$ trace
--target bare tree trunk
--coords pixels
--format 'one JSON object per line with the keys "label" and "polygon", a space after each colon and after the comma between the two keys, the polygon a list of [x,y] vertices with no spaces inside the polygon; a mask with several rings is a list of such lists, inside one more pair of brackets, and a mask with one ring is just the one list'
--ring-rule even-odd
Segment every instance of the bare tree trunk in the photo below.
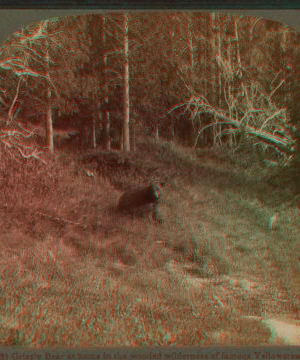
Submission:
{"label": "bare tree trunk", "polygon": [[[191,12],[187,14],[188,20],[188,41],[190,69],[192,87],[194,90],[195,80],[195,56],[194,51],[195,53],[195,48],[193,42],[193,31],[192,27],[193,21]],[[194,121],[195,117],[195,113],[191,108],[189,122],[190,120],[190,127],[191,131],[189,135],[189,143],[191,146],[193,142],[196,134],[195,133],[195,126]]]}
{"label": "bare tree trunk", "polygon": [[[49,153],[53,153],[54,152],[53,133],[52,110],[51,105],[51,93],[50,84],[49,87],[47,91],[47,97],[48,103],[46,117],[45,129],[45,133],[46,137],[45,142],[46,147]],[[47,72],[47,76],[50,80],[50,75],[49,70],[50,66],[49,55],[49,48],[48,41],[46,41],[47,61],[47,65],[48,67]]]}
{"label": "bare tree trunk", "polygon": [[[212,64],[213,84],[213,92],[214,96],[213,100],[215,104],[220,106],[221,94],[221,83],[220,68],[217,64],[217,59],[220,59],[221,55],[220,40],[220,22],[218,14],[212,14],[212,30],[213,28],[212,37],[212,50],[213,60]],[[214,142],[216,143],[217,137],[220,144],[221,143],[221,139],[220,135],[222,131],[222,126],[219,122],[214,128],[215,132],[214,138],[215,138]]]}
{"label": "bare tree trunk", "polygon": [[121,127],[120,146],[120,150],[123,151],[124,151],[124,135],[123,137],[124,128],[123,123]]}
{"label": "bare tree trunk", "polygon": [[[218,53],[221,59],[222,53],[222,45],[221,28],[220,20],[220,16],[218,13]],[[221,70],[219,65],[218,68],[218,74],[219,92],[219,106],[221,109],[222,101],[222,83]]]}
{"label": "bare tree trunk", "polygon": [[159,138],[159,126],[158,122],[156,122],[155,129],[155,138],[158,142]]}
{"label": "bare tree trunk", "polygon": [[105,133],[106,141],[105,146],[106,150],[110,150],[111,148],[110,130],[110,112],[107,110],[105,113]]}
{"label": "bare tree trunk", "polygon": [[95,122],[96,124],[95,118],[93,118],[93,135],[92,133],[93,141],[93,148],[96,148],[97,147],[96,138],[96,126]]}
{"label": "bare tree trunk", "polygon": [[[174,17],[171,11],[170,18],[170,26],[169,33],[170,43],[169,58],[172,62],[173,61],[175,54],[175,42]],[[173,142],[175,139],[175,121],[173,117],[172,116],[170,123],[170,135]]]}
{"label": "bare tree trunk", "polygon": [[[192,21],[192,17],[191,19],[192,14],[190,13],[187,14],[188,18],[188,41],[189,55],[189,59],[191,72],[191,76],[193,77],[194,73],[194,49],[193,40]],[[194,79],[192,77],[192,82]]]}
{"label": "bare tree trunk", "polygon": [[128,36],[128,17],[127,13],[124,13],[123,18],[123,59],[124,63],[123,64],[123,78],[124,84],[123,82],[124,87],[123,92],[124,96],[123,101],[123,151],[130,151],[129,123],[130,108],[129,107],[129,59]]}
{"label": "bare tree trunk", "polygon": [[132,151],[135,151],[136,150],[136,146],[135,131],[135,127],[136,123],[135,119],[133,123],[132,127],[133,125],[132,132],[133,133],[132,140]]}
{"label": "bare tree trunk", "polygon": [[107,57],[105,49],[106,49],[106,34],[105,30],[106,22],[106,17],[103,15],[101,15],[102,21],[102,25],[101,29],[102,33],[103,58],[104,71],[103,71],[105,82],[105,95],[104,109],[105,107],[104,114],[104,120],[105,142],[105,147],[106,151],[111,149],[110,127],[110,113],[108,105],[109,103],[109,91],[107,75]]}
{"label": "bare tree trunk", "polygon": [[[203,67],[204,79],[207,79],[207,75],[206,77],[207,71],[207,61],[209,61],[210,61],[210,59],[208,60],[207,57],[207,46],[205,46],[204,49],[204,60]],[[205,39],[207,39],[207,21],[206,14],[204,14],[204,23],[203,34]],[[208,82],[206,80],[204,83],[204,96],[207,97],[207,86]],[[211,14],[207,14],[208,17]]]}
{"label": "bare tree trunk", "polygon": [[53,127],[52,118],[51,99],[51,91],[52,90],[48,89],[47,94],[48,100],[48,104],[46,118],[45,130],[46,138],[46,148],[47,148],[49,153],[53,153],[54,152],[53,135]]}

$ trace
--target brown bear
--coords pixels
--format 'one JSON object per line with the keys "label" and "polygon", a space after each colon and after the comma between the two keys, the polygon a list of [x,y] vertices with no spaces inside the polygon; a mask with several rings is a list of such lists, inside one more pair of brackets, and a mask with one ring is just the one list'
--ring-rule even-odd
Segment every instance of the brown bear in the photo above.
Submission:
{"label": "brown bear", "polygon": [[141,214],[152,212],[152,216],[153,220],[160,222],[164,222],[163,221],[159,214],[158,207],[160,200],[162,196],[163,187],[165,186],[165,182],[157,184],[153,182],[148,186],[144,187],[131,191],[127,191],[123,193],[119,200],[118,205],[118,210],[123,212],[127,212],[136,214],[140,213]]}

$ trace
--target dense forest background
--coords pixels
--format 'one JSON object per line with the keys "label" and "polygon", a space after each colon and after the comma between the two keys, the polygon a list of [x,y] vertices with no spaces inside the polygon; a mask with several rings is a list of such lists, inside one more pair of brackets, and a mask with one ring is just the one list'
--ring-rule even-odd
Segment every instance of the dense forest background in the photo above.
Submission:
{"label": "dense forest background", "polygon": [[7,148],[24,157],[38,157],[38,147],[45,146],[50,153],[57,147],[64,146],[78,150],[100,147],[108,149],[115,148],[129,151],[135,149],[135,140],[138,136],[147,135],[173,140],[192,147],[215,146],[258,152],[263,160],[269,159],[295,165],[297,148],[299,73],[297,66],[299,59],[299,35],[285,25],[259,18],[200,12],[135,12],[113,13],[53,18],[34,24],[11,36],[2,46],[0,55],[1,87],[0,110],[2,122],[0,140]]}

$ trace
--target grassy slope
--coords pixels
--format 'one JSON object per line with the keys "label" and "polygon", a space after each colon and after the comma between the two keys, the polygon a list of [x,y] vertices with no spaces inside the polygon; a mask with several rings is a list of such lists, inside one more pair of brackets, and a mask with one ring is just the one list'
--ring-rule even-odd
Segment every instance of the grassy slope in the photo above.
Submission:
{"label": "grassy slope", "polygon": [[[238,168],[223,157],[215,156],[211,151],[200,151],[196,154],[167,142],[156,143],[152,141],[140,140],[136,154],[127,155],[116,165],[109,155],[98,152],[78,156],[62,154],[48,160],[48,165],[32,164],[22,167],[5,157],[0,165],[0,279],[1,283],[0,302],[0,344],[5,345],[40,346],[67,345],[131,345],[167,345],[232,344],[236,345],[267,344],[271,342],[271,331],[254,319],[276,318],[291,322],[297,319],[299,307],[299,209],[286,189],[275,190],[249,173],[233,170]],[[169,185],[166,189],[161,211],[166,221],[162,224],[155,224],[147,218],[119,216],[114,209],[122,190],[150,180],[166,180]],[[270,219],[275,215],[272,229]]]}

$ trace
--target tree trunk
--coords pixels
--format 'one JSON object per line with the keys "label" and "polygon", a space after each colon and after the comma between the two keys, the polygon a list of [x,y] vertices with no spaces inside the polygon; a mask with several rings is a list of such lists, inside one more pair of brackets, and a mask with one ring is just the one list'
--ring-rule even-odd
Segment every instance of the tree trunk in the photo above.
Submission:
{"label": "tree trunk", "polygon": [[93,118],[93,135],[92,133],[93,141],[93,148],[96,148],[97,147],[96,138],[96,126],[95,122],[96,124],[95,118]]}
{"label": "tree trunk", "polygon": [[46,147],[49,153],[53,153],[54,152],[53,135],[53,127],[52,118],[51,99],[51,91],[49,88],[47,92],[48,102],[48,106],[47,110],[45,127],[46,141]]}
{"label": "tree trunk", "polygon": [[101,15],[102,23],[101,32],[102,30],[102,36],[103,58],[103,65],[104,69],[103,73],[104,81],[105,92],[104,97],[105,97],[104,106],[105,109],[103,114],[104,116],[104,129],[105,135],[104,133],[105,141],[105,147],[106,151],[111,149],[110,127],[110,121],[109,100],[109,89],[107,75],[108,68],[107,65],[107,58],[106,51],[105,51],[107,46],[106,37],[106,17],[103,15]]}
{"label": "tree trunk", "polygon": [[124,151],[124,135],[123,137],[124,128],[123,123],[121,127],[120,142],[120,150],[123,151]]}
{"label": "tree trunk", "polygon": [[188,39],[189,57],[190,67],[192,80],[192,84],[193,84],[194,66],[194,49],[193,40],[192,21],[192,14],[190,13],[187,14],[188,18]]}
{"label": "tree trunk", "polygon": [[[46,139],[45,140],[45,144],[48,151],[48,152],[52,154],[54,152],[53,133],[52,111],[51,104],[51,93],[50,84],[47,91],[47,98],[48,102],[47,109],[46,117],[45,130]],[[48,41],[46,41],[47,65],[48,67],[47,72],[47,76],[50,80],[50,75],[49,70],[50,66],[49,53],[49,46]]]}
{"label": "tree trunk", "polygon": [[158,142],[159,138],[159,126],[158,122],[156,122],[155,129],[155,138]]}
{"label": "tree trunk", "polygon": [[110,150],[111,149],[110,128],[110,112],[107,110],[105,113],[105,144],[105,148],[106,150]]}
{"label": "tree trunk", "polygon": [[[195,48],[193,42],[193,31],[192,27],[193,21],[192,14],[188,12],[188,40],[189,58],[189,62],[191,81],[192,87],[194,90],[195,82]],[[196,108],[194,112],[191,108],[190,111],[190,119],[189,117],[190,126],[189,124],[190,130],[189,137],[188,141],[191,146],[195,138],[195,127],[194,123],[195,119],[195,116]]]}
{"label": "tree trunk", "polygon": [[[220,66],[217,67],[218,75],[218,90],[219,88],[218,104],[219,108],[221,108],[222,90],[222,79],[221,75]],[[221,31],[220,22],[220,18],[219,13],[217,17],[218,21],[218,26],[217,30],[218,34],[218,56],[221,57],[222,50],[221,39]]]}
{"label": "tree trunk", "polygon": [[135,128],[136,122],[135,119],[132,125],[133,126],[132,129],[132,151],[135,151],[136,149],[136,145],[135,132]]}
{"label": "tree trunk", "polygon": [[129,60],[128,37],[128,17],[127,13],[124,13],[123,18],[123,88],[123,92],[124,96],[123,101],[123,151],[130,151],[129,123],[130,108],[129,107]]}

